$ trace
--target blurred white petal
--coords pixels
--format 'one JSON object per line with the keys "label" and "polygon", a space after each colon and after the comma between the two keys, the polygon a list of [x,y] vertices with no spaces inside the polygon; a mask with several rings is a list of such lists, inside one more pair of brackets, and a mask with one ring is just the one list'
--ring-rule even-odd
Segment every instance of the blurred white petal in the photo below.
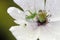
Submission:
{"label": "blurred white petal", "polygon": [[19,26],[14,26],[10,28],[10,30],[17,40],[36,40],[38,38],[37,31],[36,29],[36,31],[32,30],[34,31],[29,30],[26,28]]}
{"label": "blurred white petal", "polygon": [[44,10],[44,0],[35,0],[35,7],[37,12],[40,10]]}
{"label": "blurred white petal", "polygon": [[54,40],[55,39],[54,34],[50,33],[48,30],[43,27],[40,27],[35,30],[29,30],[26,26],[25,28],[21,26],[14,26],[10,28],[10,30],[17,40],[37,40],[38,37],[40,40]]}
{"label": "blurred white petal", "polygon": [[44,5],[44,1],[42,0],[14,0],[14,2],[20,6],[25,10],[35,11],[36,9],[36,11],[42,9],[43,9]]}
{"label": "blurred white petal", "polygon": [[25,20],[21,20],[23,19],[19,20],[15,20],[14,22],[20,25],[20,26],[24,26],[24,24],[28,25],[26,27],[31,30],[33,30],[37,28],[37,23],[35,22],[29,22]]}
{"label": "blurred white petal", "polygon": [[18,20],[19,19],[24,19],[26,15],[25,13],[17,8],[13,7],[9,7],[7,11],[11,17]]}
{"label": "blurred white petal", "polygon": [[60,40],[60,35],[58,33],[55,37],[55,40]]}
{"label": "blurred white petal", "polygon": [[45,28],[52,33],[56,35],[56,34],[60,35],[60,21],[58,21],[54,22],[48,23],[46,27]]}
{"label": "blurred white petal", "polygon": [[60,17],[54,17],[56,18],[51,17],[53,18],[49,18],[49,22],[56,22],[60,21]]}
{"label": "blurred white petal", "polygon": [[45,28],[49,26],[42,26],[44,27],[40,27],[40,40],[54,40],[55,39],[54,35],[56,35],[52,33],[48,30],[46,29],[48,28]]}
{"label": "blurred white petal", "polygon": [[46,7],[47,12],[49,9],[51,16],[52,14],[53,18],[58,17],[60,17],[60,0],[47,0]]}

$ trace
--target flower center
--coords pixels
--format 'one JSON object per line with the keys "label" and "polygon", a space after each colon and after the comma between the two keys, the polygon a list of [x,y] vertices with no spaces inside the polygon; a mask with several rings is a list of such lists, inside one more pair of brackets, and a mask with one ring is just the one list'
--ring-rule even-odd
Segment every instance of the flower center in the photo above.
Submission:
{"label": "flower center", "polygon": [[45,25],[48,21],[47,16],[47,12],[44,10],[40,10],[38,14],[37,21],[38,26],[43,25]]}
{"label": "flower center", "polygon": [[26,16],[26,19],[30,19],[34,20],[35,17],[37,21],[36,21],[38,26],[43,25],[44,25],[48,22],[47,17],[47,12],[44,10],[39,10],[39,12],[37,13],[35,12],[33,13],[29,11],[29,12],[31,15],[30,16]]}

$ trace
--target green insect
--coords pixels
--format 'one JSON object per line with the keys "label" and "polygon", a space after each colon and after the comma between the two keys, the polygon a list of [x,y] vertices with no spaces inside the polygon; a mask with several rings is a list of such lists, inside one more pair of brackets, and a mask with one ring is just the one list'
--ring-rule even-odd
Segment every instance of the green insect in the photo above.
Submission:
{"label": "green insect", "polygon": [[25,19],[31,19],[35,18],[36,14],[37,16],[36,12],[32,13],[33,12],[29,11],[30,15],[25,17],[27,18]]}

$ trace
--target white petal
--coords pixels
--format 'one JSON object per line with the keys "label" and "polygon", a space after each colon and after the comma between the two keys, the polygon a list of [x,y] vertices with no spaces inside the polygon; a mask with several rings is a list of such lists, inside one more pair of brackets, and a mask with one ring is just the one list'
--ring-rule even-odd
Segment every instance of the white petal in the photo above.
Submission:
{"label": "white petal", "polygon": [[29,10],[31,6],[31,10],[34,6],[34,0],[29,0],[31,1],[27,0],[14,0],[14,2],[20,6],[25,10]]}
{"label": "white petal", "polygon": [[14,0],[14,2],[20,6],[25,10],[31,10],[29,11],[35,10],[33,11],[43,9],[44,5],[43,0]]}
{"label": "white petal", "polygon": [[14,26],[10,28],[10,30],[14,36],[17,40],[37,40],[38,36],[37,32],[36,34],[37,31],[31,31],[26,28],[19,26]]}
{"label": "white petal", "polygon": [[48,26],[46,27],[51,33],[60,35],[60,21],[56,21],[58,22],[52,22],[46,25]]}
{"label": "white petal", "polygon": [[[7,11],[9,15],[13,18],[18,20],[19,19],[24,19],[25,15],[26,16],[22,11],[17,8],[13,7],[10,7],[10,9],[9,7]],[[23,14],[24,14],[24,15],[23,16]]]}
{"label": "white petal", "polygon": [[34,0],[35,2],[35,6],[37,13],[39,10],[43,10],[44,8],[44,0]]}
{"label": "white petal", "polygon": [[10,30],[14,36],[17,40],[37,40],[38,37],[40,40],[54,40],[54,34],[50,33],[48,30],[43,27],[42,26],[37,28],[38,29],[32,30],[31,30],[26,27],[25,28],[21,26],[14,26],[10,28]]}
{"label": "white petal", "polygon": [[55,40],[60,40],[60,35],[57,34],[55,37]]}
{"label": "white petal", "polygon": [[20,26],[24,26],[24,28],[26,23],[27,26],[26,27],[30,30],[34,30],[38,28],[37,25],[37,23],[35,22],[31,22],[24,20],[20,19],[22,20],[15,20],[14,22],[18,24],[20,24]]}
{"label": "white petal", "polygon": [[[20,24],[20,26],[13,26],[9,29],[17,40],[37,40],[37,39],[39,35],[40,34],[36,34],[39,32],[37,28],[37,25],[35,23],[31,22],[27,22],[24,20],[22,20],[18,21],[20,20],[15,20],[15,22]],[[24,25],[25,22],[27,25],[26,27],[22,26]]]}
{"label": "white petal", "polygon": [[28,25],[28,22],[25,20],[21,19],[19,20],[15,20],[13,21],[21,26],[24,26],[25,28],[25,24]]}
{"label": "white petal", "polygon": [[51,13],[54,18],[56,17],[60,17],[60,0],[47,0],[46,9],[49,10],[50,10],[50,15]]}
{"label": "white petal", "polygon": [[[40,40],[54,40],[55,38],[54,39],[54,34],[50,33],[45,27],[45,26],[41,27],[40,28],[40,37],[39,35]],[[48,27],[48,26],[47,25],[47,27]]]}
{"label": "white petal", "polygon": [[48,19],[49,22],[55,22],[60,21],[60,17],[58,17],[52,18],[54,17]]}

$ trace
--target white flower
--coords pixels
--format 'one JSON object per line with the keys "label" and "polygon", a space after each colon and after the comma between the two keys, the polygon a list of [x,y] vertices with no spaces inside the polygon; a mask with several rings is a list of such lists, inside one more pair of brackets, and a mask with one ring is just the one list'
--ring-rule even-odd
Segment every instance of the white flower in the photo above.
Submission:
{"label": "white flower", "polygon": [[[8,15],[10,15],[15,19],[14,22],[20,25],[16,26],[13,26],[9,29],[12,33],[16,39],[17,40],[60,40],[60,0],[47,0],[46,3],[46,8],[45,9],[47,12],[47,14],[51,14],[52,16],[47,19],[49,19],[48,22],[50,22],[46,24],[41,26],[37,26],[37,21],[36,23],[37,19],[35,18],[32,19],[34,20],[28,20],[27,22],[26,17],[26,15],[30,15],[29,11],[31,11],[33,13],[36,11],[38,15],[38,11],[40,10],[44,10],[44,0],[13,0],[13,1],[24,9],[24,11],[19,10],[18,8],[12,7],[8,8],[7,12],[10,14]],[[48,11],[49,9],[50,11],[49,13]]]}

